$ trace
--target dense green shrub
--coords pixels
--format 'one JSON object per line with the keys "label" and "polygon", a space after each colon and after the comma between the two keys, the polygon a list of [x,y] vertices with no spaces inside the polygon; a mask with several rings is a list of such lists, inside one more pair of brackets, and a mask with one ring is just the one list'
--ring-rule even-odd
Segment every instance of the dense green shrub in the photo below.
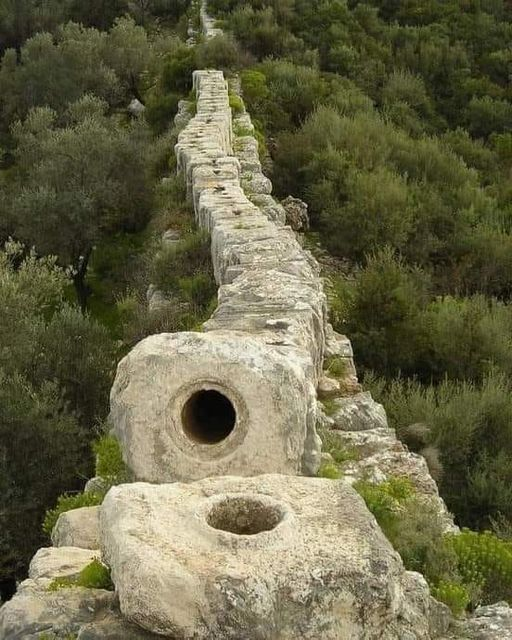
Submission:
{"label": "dense green shrub", "polygon": [[96,475],[105,480],[108,485],[119,484],[128,480],[129,476],[127,468],[123,460],[121,448],[118,440],[111,434],[104,435],[94,443],[93,448],[96,458]]}
{"label": "dense green shrub", "polygon": [[320,467],[318,471],[318,477],[334,480],[340,479],[343,475],[338,465],[328,462],[323,462]]}
{"label": "dense green shrub", "polygon": [[55,508],[48,510],[44,519],[43,526],[43,530],[49,537],[59,517],[63,513],[78,508],[94,506],[101,504],[104,496],[94,492],[86,492],[71,495],[67,493],[59,497]]}
{"label": "dense green shrub", "polygon": [[480,594],[480,600],[471,604],[490,604],[500,600],[512,601],[512,544],[501,540],[488,531],[481,533],[465,530],[458,535],[450,536],[447,543],[456,553],[459,571],[465,584],[474,586]]}
{"label": "dense green shrub", "polygon": [[197,68],[201,69],[206,68],[219,69],[225,72],[232,71],[243,64],[243,54],[235,39],[228,34],[224,34],[204,41],[198,45],[196,52],[196,60]]}
{"label": "dense green shrub", "polygon": [[461,616],[468,607],[471,601],[469,593],[466,587],[456,582],[440,581],[438,585],[432,588],[431,591],[433,597],[447,605],[456,617]]}
{"label": "dense green shrub", "polygon": [[415,427],[423,425],[424,441],[434,445],[439,451],[444,473],[439,486],[450,510],[454,512],[460,522],[475,527],[489,526],[489,516],[496,517],[499,513],[510,519],[512,515],[511,468],[512,457],[511,442],[512,409],[511,392],[508,376],[492,372],[480,384],[445,381],[438,385],[423,386],[417,381],[396,379],[388,384],[367,379],[377,399],[384,403],[391,424],[412,447],[418,449]]}
{"label": "dense green shrub", "polygon": [[[155,256],[151,269],[150,281],[163,291],[170,294],[181,290],[182,286],[188,282],[192,289],[194,285],[185,280],[201,274],[211,274],[210,244],[208,235],[203,232],[197,231],[186,235],[181,241],[163,247],[161,251]],[[205,287],[205,280],[198,280],[199,286]],[[209,299],[201,301],[207,306]]]}
{"label": "dense green shrub", "polygon": [[411,497],[414,493],[414,489],[411,483],[407,478],[401,477],[393,477],[385,482],[377,484],[363,481],[356,483],[355,487],[365,501],[368,508],[376,518],[381,527],[388,537],[392,536],[398,520],[400,511],[402,507]]}
{"label": "dense green shrub", "polygon": [[425,348],[426,330],[422,312],[424,308],[429,285],[428,278],[421,270],[411,268],[390,249],[385,249],[368,257],[366,267],[360,274],[351,295],[345,306],[344,326],[338,328],[350,334],[353,343],[358,364],[391,375],[403,371],[414,371],[421,362],[420,358]]}
{"label": "dense green shrub", "polygon": [[40,527],[45,510],[53,505],[62,491],[76,491],[92,473],[93,463],[90,448],[91,433],[96,419],[104,419],[108,405],[108,394],[112,379],[115,346],[103,327],[67,303],[66,296],[70,286],[69,275],[57,266],[55,258],[38,258],[34,252],[27,252],[21,245],[11,242],[0,252],[0,528],[0,581],[13,576],[22,577],[27,563],[37,547],[44,543]]}
{"label": "dense green shrub", "polygon": [[155,93],[151,93],[146,100],[146,110],[145,114],[147,121],[155,133],[159,134],[165,132],[172,122],[174,117],[177,113],[180,96],[178,93],[170,92],[165,94]]}

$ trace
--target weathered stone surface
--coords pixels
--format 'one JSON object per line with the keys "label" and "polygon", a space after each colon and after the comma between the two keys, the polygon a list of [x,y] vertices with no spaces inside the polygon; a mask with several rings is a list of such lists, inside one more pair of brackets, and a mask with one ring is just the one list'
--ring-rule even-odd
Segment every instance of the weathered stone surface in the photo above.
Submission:
{"label": "weathered stone surface", "polygon": [[302,472],[304,455],[316,455],[318,465],[320,441],[309,440],[316,437],[316,391],[307,377],[308,363],[303,361],[301,351],[270,345],[256,339],[231,333],[214,332],[205,334],[187,333],[154,335],[140,343],[120,364],[111,396],[111,418],[128,464],[136,478],[154,482],[197,479],[209,476],[226,474],[253,475],[272,471],[293,474]]}
{"label": "weathered stone surface", "polygon": [[252,203],[256,205],[261,211],[270,221],[279,226],[283,226],[286,220],[284,208],[277,202],[274,199],[271,195],[265,194],[248,194],[248,197]]}
{"label": "weathered stone surface", "polygon": [[142,629],[136,625],[132,624],[125,620],[117,609],[107,611],[102,615],[100,619],[82,626],[77,636],[77,640],[157,640],[162,637],[149,632]]}
{"label": "weathered stone surface", "polygon": [[454,640],[512,640],[512,610],[506,602],[500,602],[493,605],[478,607],[469,619],[458,624],[456,630],[445,639]]}
{"label": "weathered stone surface", "polygon": [[[219,71],[198,71],[193,74],[198,106],[196,115],[180,133],[176,147],[178,169],[186,181],[199,226],[210,233],[214,275],[219,285],[219,304],[211,319],[204,326],[205,334],[185,334],[180,338],[152,338],[137,347],[120,365],[111,398],[111,416],[127,462],[137,478],[156,482],[196,479],[211,475],[231,473],[246,475],[269,472],[314,474],[319,464],[319,441],[316,431],[316,387],[322,371],[325,336],[327,329],[327,307],[318,265],[310,253],[303,251],[291,229],[274,223],[268,210],[271,184],[262,173],[255,140],[249,136],[238,137],[239,159],[231,155],[234,137],[226,80]],[[190,395],[201,391],[222,393],[236,412],[236,425],[224,439],[211,443],[203,432],[200,441],[184,436],[183,411]],[[250,201],[241,186],[254,190],[255,181],[263,185],[264,211]],[[160,309],[169,303],[153,288],[148,292],[149,308]],[[242,113],[240,127],[248,122]]]}
{"label": "weathered stone surface", "polygon": [[127,110],[130,114],[131,115],[135,117],[139,117],[145,113],[146,107],[137,99],[133,99],[130,103]]}
{"label": "weathered stone surface", "polygon": [[106,591],[93,589],[86,589],[77,587],[52,591],[47,590],[50,580],[32,580],[28,579],[21,584],[15,597],[0,608],[0,639],[5,640],[39,640],[41,633],[51,633],[64,638],[77,633],[83,625],[92,621],[110,608],[114,600],[114,593]]}
{"label": "weathered stone surface", "polygon": [[193,484],[149,485],[139,483],[111,488],[101,508],[102,554],[111,568],[124,617],[149,630],[177,640],[188,638],[218,640],[286,638],[308,640],[396,640],[429,638],[427,612],[415,609],[414,598],[409,601],[407,590],[408,579],[401,563],[357,494],[345,482],[272,475],[253,478],[211,478]]}
{"label": "weathered stone surface", "polygon": [[397,439],[394,430],[386,427],[379,427],[373,429],[358,431],[345,431],[335,430],[331,431],[331,436],[339,440],[342,445],[357,454],[357,459],[361,460],[365,458],[370,458],[374,455],[393,448],[397,445]]}
{"label": "weathered stone surface", "polygon": [[176,114],[174,120],[175,127],[179,130],[183,129],[193,117],[192,106],[190,102],[185,100],[180,100],[178,103],[178,109]]}
{"label": "weathered stone surface", "polygon": [[337,428],[346,431],[359,431],[378,428],[387,428],[387,418],[383,406],[375,402],[369,392],[363,392],[350,397],[339,398],[335,400],[336,410],[332,416]]}
{"label": "weathered stone surface", "polygon": [[207,39],[222,35],[223,32],[221,28],[216,27],[216,20],[211,17],[208,13],[207,8],[207,4],[206,0],[201,3],[200,13],[200,17],[203,33]]}
{"label": "weathered stone surface", "polygon": [[416,640],[415,630],[424,626],[426,620],[429,636],[433,639],[438,638],[446,633],[450,625],[452,618],[449,608],[445,605],[435,600],[430,594],[428,585],[425,579],[420,573],[407,571],[402,582],[406,595],[401,614],[403,618],[408,624],[400,636],[400,640]]}
{"label": "weathered stone surface", "polygon": [[107,481],[103,478],[99,476],[95,476],[87,481],[84,490],[85,492],[96,493],[103,493],[107,490],[108,486],[107,485]]}
{"label": "weathered stone surface", "polygon": [[370,393],[361,393],[347,398],[339,398],[334,401],[337,409],[330,419],[324,419],[323,426],[329,428],[331,437],[337,438],[342,446],[356,453],[355,459],[347,462],[344,467],[344,474],[347,481],[352,482],[363,479],[376,483],[383,482],[394,476],[407,477],[415,487],[418,493],[434,501],[446,527],[446,531],[458,531],[448,510],[438,491],[437,485],[430,473],[425,459],[420,455],[410,452],[406,446],[398,440],[394,431],[388,427],[386,414],[384,408],[373,400]]}
{"label": "weathered stone surface", "polygon": [[95,506],[92,507],[85,507],[65,512],[60,515],[52,532],[52,542],[55,547],[78,547],[84,549],[99,549],[98,524],[99,507]]}
{"label": "weathered stone surface", "polygon": [[309,228],[310,224],[308,212],[308,205],[303,201],[297,198],[290,196],[281,202],[286,212],[286,223],[291,226],[292,229],[297,232],[306,232]]}
{"label": "weathered stone surface", "polygon": [[53,579],[59,577],[75,575],[96,558],[100,558],[99,543],[98,550],[92,550],[67,546],[43,548],[39,549],[32,559],[29,569],[29,578],[33,580],[44,579]]}
{"label": "weathered stone surface", "polygon": [[338,395],[340,392],[340,385],[339,381],[335,379],[328,376],[322,376],[319,381],[317,390],[320,398],[327,398]]}

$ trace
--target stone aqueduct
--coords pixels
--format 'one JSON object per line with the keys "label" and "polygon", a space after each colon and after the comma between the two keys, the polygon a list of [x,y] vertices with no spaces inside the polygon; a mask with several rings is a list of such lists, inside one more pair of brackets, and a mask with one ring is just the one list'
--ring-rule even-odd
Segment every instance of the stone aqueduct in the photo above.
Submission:
{"label": "stone aqueduct", "polygon": [[[194,116],[183,109],[177,119],[181,129],[175,151],[179,170],[187,184],[198,226],[210,233],[214,275],[219,286],[218,307],[200,332],[155,335],[144,340],[120,363],[111,396],[111,423],[136,482],[111,488],[102,505],[62,513],[52,534],[53,547],[39,549],[15,598],[0,609],[0,638],[6,640],[77,637],[81,640],[168,638],[218,640],[427,640],[444,637],[449,619],[446,608],[432,599],[421,575],[406,571],[350,483],[363,476],[377,481],[393,475],[408,475],[420,493],[436,502],[449,530],[455,528],[423,459],[405,449],[388,426],[384,409],[357,385],[350,342],[331,328],[319,265],[286,224],[284,208],[271,196],[272,184],[263,174],[249,114],[231,112],[228,84],[221,71],[201,70],[193,74],[198,107]],[[357,453],[342,481],[314,478],[322,457],[318,424]],[[76,574],[96,556],[110,567],[116,593],[97,589],[47,589],[55,578]],[[344,363],[342,381],[325,377],[325,358],[335,357]],[[324,415],[316,393],[335,393],[333,416]],[[206,38],[220,32],[202,5],[201,18]]]}

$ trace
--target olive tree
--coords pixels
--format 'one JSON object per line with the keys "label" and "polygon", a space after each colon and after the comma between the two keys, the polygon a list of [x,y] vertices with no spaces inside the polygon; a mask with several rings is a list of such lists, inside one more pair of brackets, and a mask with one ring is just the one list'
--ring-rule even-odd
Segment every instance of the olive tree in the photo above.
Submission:
{"label": "olive tree", "polygon": [[151,204],[151,189],[145,162],[147,135],[145,126],[139,122],[125,126],[106,115],[107,105],[97,98],[86,96],[71,106],[66,113],[64,126],[59,126],[56,113],[48,108],[32,109],[24,121],[18,121],[11,130],[17,145],[15,152],[16,164],[15,176],[11,185],[10,210],[16,235],[35,248],[39,254],[58,256],[60,264],[71,267],[77,296],[82,309],[86,308],[88,292],[86,276],[91,255],[97,242],[115,231],[137,231],[145,225]]}
{"label": "olive tree", "polygon": [[59,493],[79,489],[93,466],[89,447],[95,421],[105,418],[114,365],[114,346],[105,329],[66,303],[65,291],[69,281],[69,275],[56,265],[56,258],[38,258],[33,251],[28,253],[20,244],[9,242],[0,253],[0,598],[8,596],[16,578],[21,577],[32,554],[42,544],[40,523],[46,508],[52,507]]}

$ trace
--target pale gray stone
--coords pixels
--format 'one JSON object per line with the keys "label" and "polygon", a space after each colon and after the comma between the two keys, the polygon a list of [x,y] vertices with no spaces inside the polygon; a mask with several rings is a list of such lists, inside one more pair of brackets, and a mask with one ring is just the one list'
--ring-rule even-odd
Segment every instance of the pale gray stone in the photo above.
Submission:
{"label": "pale gray stone", "polygon": [[163,637],[144,630],[138,626],[130,623],[124,619],[117,609],[105,612],[101,619],[82,626],[77,636],[77,640],[157,640]]}
{"label": "pale gray stone", "polygon": [[464,620],[460,620],[455,623],[449,633],[443,636],[443,640],[512,640],[512,610],[507,602],[500,602],[490,605],[478,607],[475,611]]}
{"label": "pale gray stone", "polygon": [[162,243],[166,246],[173,246],[177,244],[182,239],[182,234],[180,230],[176,229],[169,229],[162,235]]}
{"label": "pale gray stone", "polygon": [[146,107],[137,99],[133,99],[130,103],[127,109],[130,115],[131,115],[135,117],[139,117],[143,115],[146,109]]}
{"label": "pale gray stone", "polygon": [[99,476],[95,476],[87,481],[86,486],[85,484],[84,492],[103,494],[108,488],[108,482],[103,478]]}
{"label": "pale gray stone", "polygon": [[0,639],[5,640],[38,640],[41,634],[46,633],[64,637],[78,633],[81,627],[99,617],[112,606],[115,598],[114,593],[108,591],[75,587],[60,589],[53,591],[48,590],[49,580],[29,580],[23,582],[14,598],[0,608]]}
{"label": "pale gray stone", "polygon": [[253,475],[277,471],[288,474],[300,473],[304,465],[311,466],[311,456],[315,456],[317,469],[320,455],[318,438],[316,434],[316,408],[315,389],[308,378],[307,362],[300,350],[280,347],[234,332],[219,332],[164,334],[149,337],[137,345],[120,363],[111,395],[111,420],[128,465],[136,478],[153,482],[196,479],[223,474]]}
{"label": "pale gray stone", "polygon": [[75,547],[94,550],[99,548],[98,525],[99,507],[94,506],[75,509],[60,514],[51,536],[53,545],[57,547]]}
{"label": "pale gray stone", "polygon": [[294,231],[304,233],[309,229],[310,224],[308,212],[308,206],[303,200],[289,196],[281,203],[286,211],[286,222]]}
{"label": "pale gray stone", "polygon": [[70,576],[77,575],[85,567],[95,559],[100,558],[99,543],[96,550],[92,550],[68,546],[62,546],[58,548],[52,547],[39,549],[31,561],[29,569],[29,578],[33,580],[46,579],[52,580],[59,577]]}
{"label": "pale gray stone", "polygon": [[336,406],[336,410],[332,416],[338,429],[346,431],[360,431],[379,428],[388,428],[386,413],[382,405],[375,402],[369,392],[362,392],[350,397],[336,399],[334,402]]}
{"label": "pale gray stone", "polygon": [[129,620],[153,632],[179,640],[192,637],[198,640],[226,640],[284,638],[308,640],[402,640],[407,634],[416,640],[428,640],[428,616],[415,605],[416,592],[409,602],[407,575],[399,558],[381,532],[359,496],[342,481],[272,475],[253,478],[210,478],[193,484],[151,485],[138,483],[111,488],[102,506],[101,531],[103,556],[112,569],[122,613]]}
{"label": "pale gray stone", "polygon": [[326,398],[338,395],[340,392],[340,385],[339,381],[335,379],[328,376],[322,376],[319,381],[317,390],[320,397]]}

